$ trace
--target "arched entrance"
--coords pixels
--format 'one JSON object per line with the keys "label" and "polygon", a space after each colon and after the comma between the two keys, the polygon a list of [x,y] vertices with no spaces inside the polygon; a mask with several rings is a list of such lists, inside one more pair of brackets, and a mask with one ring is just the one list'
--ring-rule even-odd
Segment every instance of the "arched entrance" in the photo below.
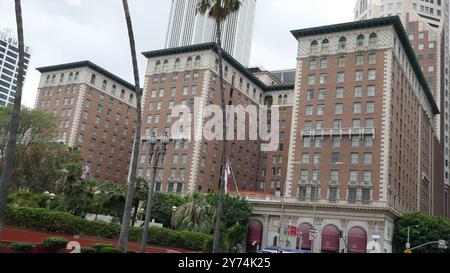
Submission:
{"label": "arched entrance", "polygon": [[[311,245],[311,241],[309,239],[309,230],[313,228],[312,224],[304,223],[299,226],[299,232],[303,233],[302,234],[301,239],[301,249],[304,250],[310,250],[312,249]],[[297,249],[300,249],[300,238],[297,238]]]}
{"label": "arched entrance", "polygon": [[338,253],[339,251],[339,245],[340,241],[339,234],[339,230],[336,226],[332,225],[329,225],[324,228],[322,232],[321,251],[323,253]]}
{"label": "arched entrance", "polygon": [[359,227],[354,227],[349,231],[348,236],[348,252],[351,253],[366,253],[367,249],[367,234],[363,228]]}
{"label": "arched entrance", "polygon": [[263,228],[263,224],[258,220],[251,220],[249,224],[249,226],[247,236],[247,252],[256,252],[261,245],[262,244]]}

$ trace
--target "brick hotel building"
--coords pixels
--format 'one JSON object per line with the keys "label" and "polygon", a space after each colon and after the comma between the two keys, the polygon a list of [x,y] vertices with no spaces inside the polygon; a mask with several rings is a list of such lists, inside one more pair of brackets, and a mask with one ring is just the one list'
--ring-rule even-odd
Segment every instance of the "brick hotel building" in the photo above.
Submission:
{"label": "brick hotel building", "polygon": [[37,68],[41,75],[36,101],[35,108],[42,111],[55,114],[57,121],[59,141],[69,146],[75,146],[80,148],[85,159],[90,166],[92,177],[97,178],[101,181],[109,181],[119,183],[126,183],[128,174],[135,131],[136,113],[134,90],[134,86],[100,67],[88,61]]}
{"label": "brick hotel building", "polygon": [[[340,229],[348,239],[349,252],[364,252],[376,237],[381,252],[392,252],[393,220],[403,213],[415,211],[431,214],[435,211],[434,197],[444,189],[435,186],[443,184],[443,157],[434,124],[439,109],[400,19],[396,17],[381,18],[293,31],[299,45],[298,50],[295,84],[283,84],[270,72],[245,67],[224,52],[225,99],[228,105],[256,106],[269,105],[280,110],[280,145],[276,151],[264,152],[260,149],[265,142],[243,140],[228,141],[228,157],[241,194],[246,196],[254,209],[247,239],[263,247],[274,246],[300,247],[318,252],[341,252],[345,247],[339,237]],[[55,113],[59,120],[61,141],[67,144],[80,146],[100,179],[121,182],[126,178],[133,136],[134,110],[132,86],[88,61],[38,69],[42,74],[36,108]],[[142,53],[148,60],[143,93],[143,139],[148,138],[154,133],[160,137],[166,132],[173,136],[189,129],[193,135],[201,135],[201,127],[207,122],[205,106],[213,104],[220,105],[220,91],[216,48],[214,42]],[[168,147],[166,159],[157,172],[155,191],[185,193],[195,191],[206,192],[217,191],[220,181],[222,150],[221,142],[193,138],[175,139]],[[170,131],[174,121],[170,116],[176,105],[185,105],[192,111],[188,118],[194,126]],[[151,172],[147,145],[143,143],[139,157],[138,177],[150,178]],[[302,239],[279,234],[280,224],[296,225],[304,232]],[[314,242],[309,241],[309,229],[314,227],[320,235]],[[237,123],[244,123],[249,129],[249,122],[235,119],[235,135]],[[195,101],[201,104],[194,108]]]}

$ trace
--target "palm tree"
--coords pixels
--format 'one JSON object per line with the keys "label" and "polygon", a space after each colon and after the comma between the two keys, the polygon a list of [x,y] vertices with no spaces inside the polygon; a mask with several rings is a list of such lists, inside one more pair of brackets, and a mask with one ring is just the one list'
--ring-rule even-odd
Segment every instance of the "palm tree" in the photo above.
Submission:
{"label": "palm tree", "polygon": [[134,36],[131,18],[127,0],[122,0],[128,32],[132,60],[135,83],[136,105],[137,116],[135,138],[133,148],[133,154],[130,171],[130,180],[128,185],[128,189],[125,207],[122,221],[122,225],[118,243],[118,247],[125,253],[127,252],[128,241],[131,218],[131,212],[133,204],[137,168],[140,144],[141,140],[141,92],[139,75]]}
{"label": "palm tree", "polygon": [[212,228],[214,224],[215,208],[209,204],[205,198],[205,196],[199,193],[194,193],[189,195],[187,199],[187,203],[178,208],[174,216],[173,221],[173,226],[177,229],[182,230],[186,230],[196,232],[200,232],[210,234],[213,229]]}
{"label": "palm tree", "polygon": [[222,52],[221,41],[222,31],[221,33],[222,22],[230,15],[238,11],[241,5],[240,0],[198,0],[197,5],[197,12],[203,15],[208,14],[208,16],[215,21],[216,29],[216,36],[219,72],[221,96],[221,103],[223,123],[222,161],[222,169],[220,187],[220,195],[217,210],[217,216],[214,236],[213,253],[217,253],[219,251],[220,243],[220,236],[221,220],[223,212],[223,208],[225,189],[225,173],[227,157],[227,144],[226,140],[227,132],[225,102],[225,93],[224,86]]}
{"label": "palm tree", "polygon": [[5,211],[7,203],[7,198],[8,192],[11,182],[12,173],[15,162],[16,156],[17,134],[18,136],[22,96],[22,92],[24,77],[24,39],[22,15],[21,2],[20,0],[15,0],[15,9],[17,28],[19,51],[18,72],[14,104],[9,125],[9,135],[5,154],[0,183],[0,235],[2,234],[5,218]]}

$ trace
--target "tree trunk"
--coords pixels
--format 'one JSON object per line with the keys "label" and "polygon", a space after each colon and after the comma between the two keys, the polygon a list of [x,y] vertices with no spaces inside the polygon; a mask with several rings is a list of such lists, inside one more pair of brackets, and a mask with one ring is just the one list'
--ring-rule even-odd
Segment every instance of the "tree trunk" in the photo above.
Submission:
{"label": "tree trunk", "polygon": [[225,189],[225,182],[227,155],[227,143],[226,139],[227,133],[227,122],[226,124],[227,117],[226,113],[225,90],[224,85],[223,64],[223,60],[221,42],[221,21],[216,19],[216,34],[217,48],[218,58],[219,72],[221,96],[221,102],[223,126],[222,154],[222,167],[220,185],[220,190],[217,210],[216,221],[214,236],[214,240],[212,253],[218,253],[220,247],[221,225],[222,216],[223,212],[223,208]]}
{"label": "tree trunk", "polygon": [[139,200],[135,200],[137,201],[134,204],[134,212],[132,218],[132,226],[134,226],[136,222],[137,218],[138,211],[139,207]]}
{"label": "tree trunk", "polygon": [[128,32],[131,53],[135,83],[136,103],[137,119],[136,126],[135,139],[133,147],[133,154],[130,171],[130,180],[128,184],[128,189],[122,224],[121,231],[118,243],[119,248],[125,253],[127,252],[128,241],[131,218],[131,213],[135,188],[136,176],[139,152],[141,140],[141,93],[139,75],[138,67],[135,44],[133,29],[127,0],[122,0],[125,14]]}
{"label": "tree trunk", "polygon": [[16,153],[15,155],[17,138],[19,127],[19,122],[22,97],[22,92],[24,77],[24,39],[22,15],[21,2],[20,0],[15,0],[15,10],[16,16],[19,51],[18,73],[17,80],[17,84],[13,110],[11,113],[11,118],[9,126],[9,131],[2,171],[0,183],[0,234],[1,236],[5,220],[5,213],[7,202],[7,198],[8,192],[11,182],[12,173],[16,158]]}

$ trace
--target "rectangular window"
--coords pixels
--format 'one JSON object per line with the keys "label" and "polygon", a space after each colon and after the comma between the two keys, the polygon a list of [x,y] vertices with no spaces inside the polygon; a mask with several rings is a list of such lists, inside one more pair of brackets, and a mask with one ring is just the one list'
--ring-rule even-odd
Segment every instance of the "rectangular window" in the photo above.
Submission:
{"label": "rectangular window", "polygon": [[305,148],[309,148],[311,145],[311,138],[309,137],[304,137],[303,140],[303,147]]}
{"label": "rectangular window", "polygon": [[314,59],[310,60],[309,61],[309,69],[312,70],[316,69],[317,67],[317,61]]}
{"label": "rectangular window", "polygon": [[309,178],[309,171],[307,170],[301,170],[300,179],[302,181],[307,181]]}
{"label": "rectangular window", "polygon": [[329,202],[334,203],[337,201],[337,191],[338,193],[337,187],[330,187],[329,190]]}
{"label": "rectangular window", "polygon": [[336,97],[337,99],[341,99],[344,98],[344,89],[342,88],[337,88],[336,91]]}
{"label": "rectangular window", "polygon": [[331,163],[334,164],[340,163],[340,153],[337,152],[333,152],[332,155]]}
{"label": "rectangular window", "polygon": [[372,181],[372,172],[370,171],[364,171],[363,178],[363,182],[367,183],[371,183]]}
{"label": "rectangular window", "polygon": [[363,79],[363,71],[356,71],[355,74],[355,81],[362,81]]}
{"label": "rectangular window", "polygon": [[301,186],[300,188],[299,186],[299,201],[301,202],[305,202],[306,200],[306,187]]}
{"label": "rectangular window", "polygon": [[373,145],[373,137],[371,136],[365,136],[364,141],[365,148],[366,147],[372,147]]}
{"label": "rectangular window", "polygon": [[341,138],[339,136],[335,136],[332,138],[333,146],[334,147],[340,147],[341,145]]}
{"label": "rectangular window", "polygon": [[368,60],[369,64],[376,64],[376,53],[369,53],[368,56]]}
{"label": "rectangular window", "polygon": [[357,199],[357,189],[355,188],[349,188],[348,191],[348,203],[353,204],[355,204]]}
{"label": "rectangular window", "polygon": [[368,86],[367,87],[367,95],[368,97],[375,96],[376,90],[375,92],[375,87],[374,85],[370,85]]}
{"label": "rectangular window", "polygon": [[358,65],[362,65],[364,62],[364,56],[362,55],[357,55],[356,57],[355,64]]}
{"label": "rectangular window", "polygon": [[338,67],[344,67],[345,65],[345,57],[341,56],[343,57],[339,57],[338,60]]}
{"label": "rectangular window", "polygon": [[368,80],[376,80],[376,71],[375,69],[372,69],[368,70]]}
{"label": "rectangular window", "polygon": [[352,122],[352,128],[357,129],[359,129],[361,127],[361,123],[360,119],[353,119]]}
{"label": "rectangular window", "polygon": [[318,105],[317,108],[317,115],[325,115],[325,106],[323,105]]}
{"label": "rectangular window", "polygon": [[366,113],[374,113],[375,103],[373,102],[367,102],[366,109]]}
{"label": "rectangular window", "polygon": [[371,165],[373,160],[372,158],[372,154],[370,153],[365,153],[364,156],[364,164],[367,165]]}
{"label": "rectangular window", "polygon": [[371,199],[371,190],[366,188],[363,188],[362,191],[362,203],[365,204],[369,204]]}
{"label": "rectangular window", "polygon": [[360,86],[356,86],[354,89],[354,97],[362,97],[362,87]]}
{"label": "rectangular window", "polygon": [[323,69],[327,69],[328,67],[328,59],[324,58],[325,59],[321,59],[320,62],[320,68]]}
{"label": "rectangular window", "polygon": [[361,112],[361,103],[354,103],[353,106],[353,113],[356,114],[360,114]]}
{"label": "rectangular window", "polygon": [[358,136],[353,136],[352,135],[351,140],[352,147],[359,147],[360,145],[360,137]]}
{"label": "rectangular window", "polygon": [[318,197],[319,197],[318,194],[318,187],[316,186],[311,186],[310,199],[313,202],[315,202]]}
{"label": "rectangular window", "polygon": [[311,105],[307,105],[306,108],[306,116],[312,116],[313,114],[313,106]]}
{"label": "rectangular window", "polygon": [[339,72],[337,75],[337,83],[344,83],[345,81],[345,73],[343,72]]}
{"label": "rectangular window", "polygon": [[312,90],[308,90],[307,93],[307,100],[313,100],[314,98],[314,91]]}
{"label": "rectangular window", "polygon": [[326,84],[327,82],[327,75],[325,74],[321,74],[320,77],[320,84]]}
{"label": "rectangular window", "polygon": [[318,99],[321,100],[327,99],[326,98],[326,91],[325,89],[321,89],[320,91],[319,89],[319,95]]}
{"label": "rectangular window", "polygon": [[343,104],[335,104],[335,114],[339,115],[343,114]]}
{"label": "rectangular window", "polygon": [[350,163],[353,164],[359,164],[359,154],[357,153],[351,153],[351,158]]}
{"label": "rectangular window", "polygon": [[355,182],[355,184],[358,180],[358,172],[356,171],[350,171],[350,182]]}
{"label": "rectangular window", "polygon": [[314,85],[315,83],[315,79],[316,79],[315,75],[310,75],[308,78],[308,84],[310,85]]}

